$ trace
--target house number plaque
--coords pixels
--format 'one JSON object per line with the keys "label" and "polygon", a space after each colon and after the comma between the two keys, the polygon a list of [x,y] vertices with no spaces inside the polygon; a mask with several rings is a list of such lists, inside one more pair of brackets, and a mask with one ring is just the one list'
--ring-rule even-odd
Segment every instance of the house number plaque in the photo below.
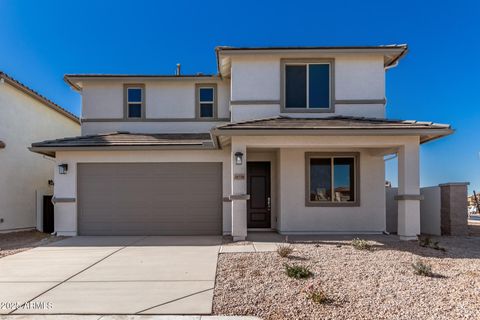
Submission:
{"label": "house number plaque", "polygon": [[234,180],[244,180],[245,178],[245,174],[234,174]]}

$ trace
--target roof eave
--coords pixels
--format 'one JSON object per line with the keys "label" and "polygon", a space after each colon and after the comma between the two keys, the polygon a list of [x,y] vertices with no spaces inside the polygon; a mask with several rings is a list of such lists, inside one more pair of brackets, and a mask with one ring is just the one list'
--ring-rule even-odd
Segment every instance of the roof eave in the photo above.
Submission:
{"label": "roof eave", "polygon": [[433,135],[423,136],[424,138],[421,137],[421,144],[422,144],[436,140],[450,135],[454,133],[456,131],[453,129],[446,129],[444,133],[443,134],[439,134]]}
{"label": "roof eave", "polygon": [[455,131],[449,128],[429,129],[403,129],[399,128],[395,129],[280,129],[276,128],[266,129],[226,129],[216,128],[211,132],[217,136],[282,136],[286,135],[293,136],[331,136],[335,135],[344,136],[362,135],[375,136],[375,135],[382,136],[386,135],[399,136],[415,136],[426,137],[425,139],[421,139],[421,143],[423,143],[437,139],[451,134]]}
{"label": "roof eave", "polygon": [[64,75],[64,77],[63,78],[66,83],[75,90],[75,91],[80,92],[82,91],[82,87],[78,85],[74,82],[71,79],[68,75]]}
{"label": "roof eave", "polygon": [[218,75],[205,74],[193,75],[153,75],[131,74],[64,74],[64,81],[75,90],[80,92],[83,88],[79,82],[86,80],[104,80],[145,79],[165,80],[169,81],[182,80],[186,81],[191,80],[212,80],[214,81],[222,78]]}
{"label": "roof eave", "polygon": [[215,144],[201,143],[197,143],[193,144],[157,145],[135,145],[113,146],[43,146],[33,146],[29,148],[30,151],[52,157],[56,157],[56,152],[69,151],[136,151],[159,150],[213,150],[218,148]]}
{"label": "roof eave", "polygon": [[216,51],[220,53],[225,53],[231,55],[250,53],[266,53],[270,54],[274,52],[279,54],[299,52],[308,52],[310,51],[332,53],[396,53],[394,52],[401,53],[409,47],[405,44],[401,45],[389,46],[335,46],[314,47],[310,46],[300,47],[267,47],[249,48],[245,47],[241,48],[229,47],[221,47],[223,46],[216,47]]}

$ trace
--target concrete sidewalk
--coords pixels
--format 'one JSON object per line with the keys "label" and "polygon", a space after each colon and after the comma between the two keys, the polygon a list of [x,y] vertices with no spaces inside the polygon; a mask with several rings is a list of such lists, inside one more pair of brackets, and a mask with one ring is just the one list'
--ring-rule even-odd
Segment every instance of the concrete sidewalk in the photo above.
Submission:
{"label": "concrete sidewalk", "polygon": [[7,316],[0,316],[0,319],[13,320],[28,320],[32,319],[45,320],[260,320],[262,318],[246,316],[206,316],[198,315],[198,316],[164,315],[135,316],[127,315],[11,315]]}
{"label": "concrete sidewalk", "polygon": [[[74,237],[0,259],[0,302],[9,304],[0,311],[0,314],[145,314],[211,314],[217,259],[221,237]],[[27,302],[31,307],[21,306]]]}
{"label": "concrete sidewalk", "polygon": [[246,316],[213,316],[193,315],[189,316],[173,315],[146,315],[148,316],[134,315],[10,315],[8,316],[0,316],[0,319],[11,320],[85,320],[260,320],[262,318]]}

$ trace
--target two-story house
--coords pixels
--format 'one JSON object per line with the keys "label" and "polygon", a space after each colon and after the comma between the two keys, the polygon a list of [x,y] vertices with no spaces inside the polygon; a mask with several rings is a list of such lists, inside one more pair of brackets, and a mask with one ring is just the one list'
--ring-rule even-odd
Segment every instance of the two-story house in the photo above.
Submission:
{"label": "two-story house", "polygon": [[40,154],[34,154],[28,150],[32,143],[40,140],[51,139],[61,136],[74,136],[80,134],[80,122],[77,117],[39,93],[7,74],[0,71],[0,233],[37,229],[46,232],[53,232],[53,209],[50,200],[54,190],[52,184],[54,177],[55,162]]}
{"label": "two-story house", "polygon": [[407,45],[358,47],[285,47],[245,48],[217,47],[218,75],[65,75],[65,81],[82,95],[82,136],[41,142],[32,145],[32,151],[55,157],[58,167],[55,177],[55,229],[59,235],[175,235],[231,234],[235,240],[245,239],[250,230],[274,230],[283,234],[355,233],[382,233],[386,228],[385,181],[384,155],[397,153],[399,182],[398,209],[398,233],[402,239],[413,239],[420,233],[419,144],[453,133],[450,126],[426,122],[386,120],[385,75],[387,70],[396,66],[407,51]]}

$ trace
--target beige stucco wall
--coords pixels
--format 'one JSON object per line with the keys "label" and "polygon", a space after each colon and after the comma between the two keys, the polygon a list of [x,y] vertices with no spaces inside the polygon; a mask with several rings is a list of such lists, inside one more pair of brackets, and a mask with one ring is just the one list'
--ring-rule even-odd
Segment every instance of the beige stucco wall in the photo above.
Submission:
{"label": "beige stucco wall", "polygon": [[[420,201],[420,228],[421,234],[434,235],[441,235],[441,191],[439,186],[433,186],[429,187],[424,187],[419,190],[424,199]],[[394,187],[386,188],[386,203],[387,231],[390,232],[397,233],[398,225],[398,201],[394,199],[398,194],[398,188]]]}
{"label": "beige stucco wall", "polygon": [[[77,198],[76,189],[77,184],[76,169],[78,163],[98,162],[102,162],[106,163],[111,162],[222,162],[223,190],[223,197],[227,197],[231,194],[230,175],[230,152],[228,148],[223,150],[183,150],[145,151],[99,151],[57,152],[57,163],[67,163],[69,169],[67,174],[61,175],[55,172],[55,188],[54,195],[58,198]],[[55,203],[55,231],[61,235],[77,235],[77,202]],[[230,233],[231,223],[231,204],[228,202],[223,202],[223,230],[225,234]]]}
{"label": "beige stucco wall", "polygon": [[36,199],[45,194],[51,194],[53,190],[48,185],[48,180],[52,179],[55,165],[54,160],[46,158],[36,153],[27,150],[31,143],[40,141],[68,136],[76,136],[80,134],[80,125],[48,107],[32,97],[4,82],[0,84],[0,139],[6,143],[6,149],[0,149],[0,218],[5,220],[0,225],[0,231],[27,228],[34,228],[42,220],[37,216],[36,209],[41,215],[41,201]]}
{"label": "beige stucco wall", "polygon": [[[367,152],[360,149],[337,150],[315,149],[280,149],[279,154],[280,179],[281,183],[279,187],[280,207],[280,221],[278,227],[280,233],[332,233],[381,232],[385,231],[385,189],[384,185],[385,177],[384,161],[382,156],[372,156]],[[305,202],[305,152],[328,152],[355,151],[360,152],[360,191],[360,205],[355,207],[306,207]]]}
{"label": "beige stucco wall", "polygon": [[[126,122],[122,121],[112,122],[83,122],[82,127],[82,135],[118,131],[140,132],[145,133],[152,132],[207,132],[214,126],[219,125],[218,122],[200,121],[202,122],[188,121],[195,118],[196,107],[195,98],[195,84],[217,84],[217,96],[218,118],[230,118],[229,102],[230,98],[230,84],[229,80],[200,79],[179,79],[169,80],[161,79],[97,80],[84,81],[82,93],[82,119],[122,119],[124,110],[123,91],[123,85],[127,83],[141,83],[145,85],[145,110],[147,119],[161,121],[135,122]],[[180,119],[180,122],[167,122],[173,119]]]}
{"label": "beige stucco wall", "polygon": [[[326,56],[318,53],[317,56],[292,54],[281,57],[277,55],[249,55],[232,57],[231,78],[231,100],[239,102],[244,101],[270,101],[269,105],[255,104],[237,104],[232,106],[232,117],[234,121],[276,116],[281,113],[279,103],[272,103],[281,99],[281,58],[305,59],[318,58],[334,58],[334,92],[336,100],[380,100],[385,98],[385,73],[382,55],[346,55]],[[336,115],[359,116],[385,118],[385,104],[335,104],[335,113],[311,113],[307,114],[291,113],[284,113],[284,115],[294,116],[321,117]]]}
{"label": "beige stucco wall", "polygon": [[[223,162],[223,198],[235,194],[240,195],[246,192],[245,180],[232,180],[233,173],[242,173],[239,165],[234,165],[232,173],[233,152],[240,150],[246,155],[246,161],[272,161],[272,220],[272,226],[283,233],[379,233],[386,230],[385,168],[383,156],[386,152],[391,152],[392,148],[400,149],[418,142],[418,137],[402,136],[245,136],[232,138],[232,144],[221,150],[112,151],[71,151],[57,152],[57,163],[67,163],[70,169],[66,175],[60,175],[55,171],[55,196],[61,198],[76,198],[76,167],[78,163],[95,162]],[[305,202],[305,152],[360,152],[360,205],[355,207],[306,207]],[[55,230],[64,235],[76,235],[77,221],[76,202],[55,204]],[[223,232],[228,235],[232,231],[232,210],[238,209],[233,215],[242,224],[247,225],[243,222],[245,201],[223,202]],[[419,174],[412,170],[412,177]]]}
{"label": "beige stucco wall", "polygon": [[104,133],[109,133],[119,131],[123,131],[145,133],[208,133],[214,127],[226,123],[226,122],[195,121],[169,122],[112,122],[88,122],[82,123],[82,135]]}

